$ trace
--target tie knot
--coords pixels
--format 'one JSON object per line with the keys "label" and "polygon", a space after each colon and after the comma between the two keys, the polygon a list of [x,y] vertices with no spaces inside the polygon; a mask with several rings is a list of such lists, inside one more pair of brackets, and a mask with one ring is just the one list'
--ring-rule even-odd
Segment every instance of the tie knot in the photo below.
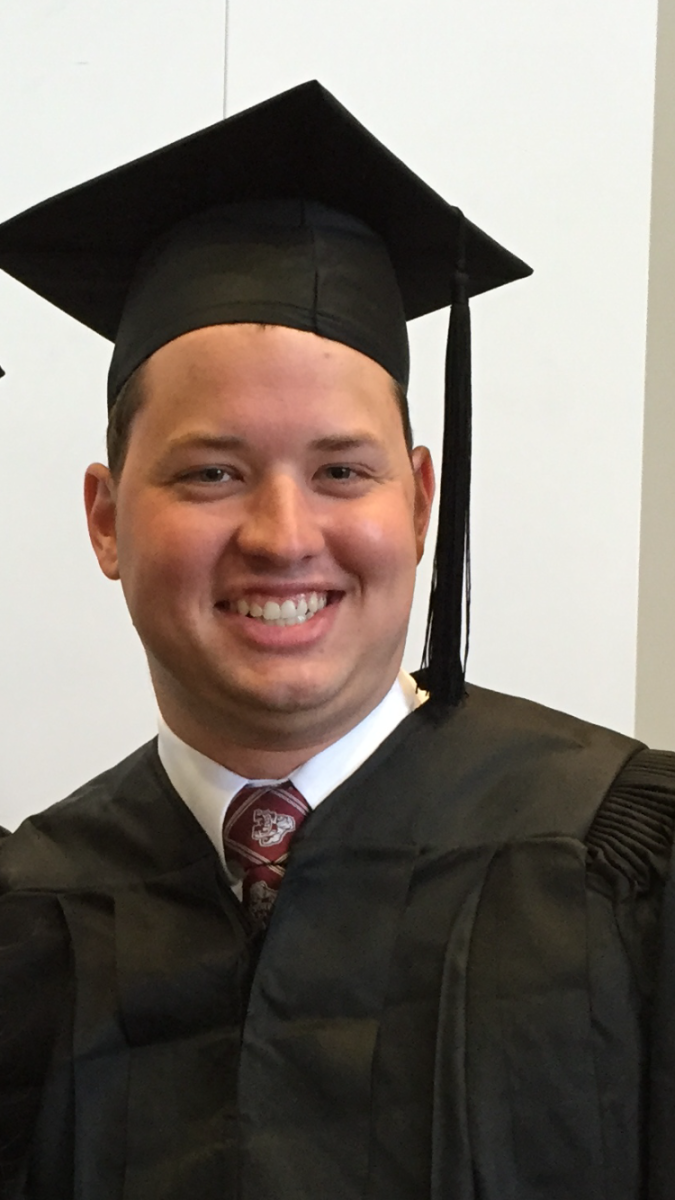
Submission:
{"label": "tie knot", "polygon": [[286,866],[291,840],[309,811],[309,805],[290,781],[279,784],[269,785],[246,785],[233,797],[226,814],[223,829],[223,837],[226,861],[231,870],[243,880],[243,903],[256,924],[263,925],[267,924]]}

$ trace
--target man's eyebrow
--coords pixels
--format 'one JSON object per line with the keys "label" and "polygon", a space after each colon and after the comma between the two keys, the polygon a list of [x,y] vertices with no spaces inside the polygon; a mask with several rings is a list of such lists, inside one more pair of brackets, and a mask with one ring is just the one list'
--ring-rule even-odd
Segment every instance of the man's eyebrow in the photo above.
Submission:
{"label": "man's eyebrow", "polygon": [[166,452],[171,453],[186,448],[225,450],[238,450],[243,448],[248,444],[244,438],[233,435],[216,435],[196,432],[192,432],[169,441]]}
{"label": "man's eyebrow", "polygon": [[343,452],[358,449],[362,447],[379,448],[382,444],[379,438],[368,432],[358,432],[347,435],[330,435],[313,440],[310,444],[311,450]]}
{"label": "man's eyebrow", "polygon": [[[192,432],[169,441],[165,450],[170,455],[185,448],[210,449],[221,451],[231,451],[244,449],[250,444],[245,438],[235,435],[215,435],[206,433]],[[312,440],[308,445],[311,450],[323,452],[347,452],[362,448],[376,448],[381,446],[381,440],[368,431],[356,431],[349,434],[326,435]]]}

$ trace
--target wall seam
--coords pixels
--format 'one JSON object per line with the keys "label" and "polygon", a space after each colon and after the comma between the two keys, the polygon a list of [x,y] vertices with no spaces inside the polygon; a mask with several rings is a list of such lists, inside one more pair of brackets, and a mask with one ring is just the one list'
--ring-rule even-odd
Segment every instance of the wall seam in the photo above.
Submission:
{"label": "wall seam", "polygon": [[224,7],[224,49],[223,72],[223,117],[227,117],[228,113],[228,79],[229,57],[229,37],[230,23],[229,0],[225,0]]}

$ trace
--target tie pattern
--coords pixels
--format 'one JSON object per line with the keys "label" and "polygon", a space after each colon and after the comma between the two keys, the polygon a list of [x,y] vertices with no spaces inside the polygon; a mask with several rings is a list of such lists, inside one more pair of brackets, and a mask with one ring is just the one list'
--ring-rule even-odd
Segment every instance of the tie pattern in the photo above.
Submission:
{"label": "tie pattern", "polygon": [[255,924],[262,927],[268,923],[273,905],[286,868],[291,840],[309,811],[309,805],[290,781],[276,785],[245,785],[235,796],[228,807],[223,828],[223,837],[226,861],[233,874],[242,880],[242,897],[244,905]]}

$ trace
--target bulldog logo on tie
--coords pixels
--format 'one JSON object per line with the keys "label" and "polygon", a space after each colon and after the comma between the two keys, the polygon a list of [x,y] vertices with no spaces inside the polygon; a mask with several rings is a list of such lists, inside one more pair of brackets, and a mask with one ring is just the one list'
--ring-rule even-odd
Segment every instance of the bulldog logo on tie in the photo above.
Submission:
{"label": "bulldog logo on tie", "polygon": [[287,835],[295,831],[296,823],[292,815],[273,811],[268,809],[255,809],[252,815],[253,821],[252,838],[263,847],[268,847],[279,845]]}

